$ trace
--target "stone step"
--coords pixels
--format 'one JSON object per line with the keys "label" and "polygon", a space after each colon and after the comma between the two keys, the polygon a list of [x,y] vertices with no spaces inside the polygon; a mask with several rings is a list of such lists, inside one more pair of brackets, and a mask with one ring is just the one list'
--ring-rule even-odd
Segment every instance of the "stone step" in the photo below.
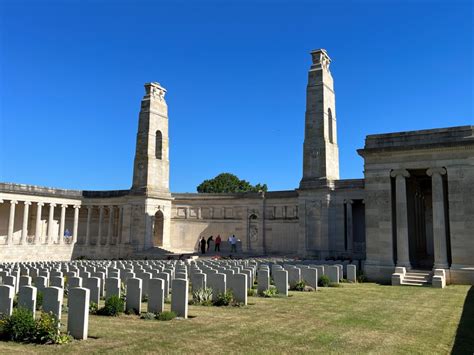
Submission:
{"label": "stone step", "polygon": [[402,280],[405,282],[422,283],[431,283],[431,280],[429,279],[420,279],[414,278],[406,277]]}
{"label": "stone step", "polygon": [[428,282],[424,282],[408,281],[404,280],[401,284],[401,285],[408,286],[429,286],[432,284]]}
{"label": "stone step", "polygon": [[432,277],[429,275],[425,275],[411,274],[407,273],[406,275],[405,273],[405,278],[417,279],[422,280],[430,280]]}

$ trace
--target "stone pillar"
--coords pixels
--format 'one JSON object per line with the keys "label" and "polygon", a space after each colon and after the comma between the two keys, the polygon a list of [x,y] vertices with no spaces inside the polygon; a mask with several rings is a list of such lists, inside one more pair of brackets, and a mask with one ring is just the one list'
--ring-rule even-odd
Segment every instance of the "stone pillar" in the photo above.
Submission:
{"label": "stone pillar", "polygon": [[89,245],[90,241],[90,226],[92,214],[93,206],[87,206],[87,221],[86,228],[85,245]]}
{"label": "stone pillar", "polygon": [[119,214],[118,224],[117,229],[116,244],[121,244],[122,242],[122,231],[123,213],[123,206],[119,206],[118,212]]}
{"label": "stone pillar", "polygon": [[103,212],[104,206],[99,206],[99,213],[98,230],[97,245],[101,245],[102,227],[103,216]]}
{"label": "stone pillar", "polygon": [[42,207],[44,204],[40,202],[37,203],[36,218],[35,235],[34,242],[35,244],[39,243],[40,244],[42,243],[41,236],[42,238],[41,231],[41,221]]}
{"label": "stone pillar", "polygon": [[107,236],[106,245],[110,245],[112,235],[113,227],[114,208],[113,206],[109,206],[108,208],[109,212],[108,225]]}
{"label": "stone pillar", "polygon": [[346,203],[346,229],[347,247],[347,251],[351,253],[353,252],[353,217],[352,208],[353,200],[347,200]]}
{"label": "stone pillar", "polygon": [[29,209],[29,205],[31,205],[31,202],[25,200],[24,205],[23,220],[21,237],[20,244],[24,244],[27,238],[28,234],[28,225]]}
{"label": "stone pillar", "polygon": [[14,223],[15,219],[15,207],[18,202],[19,201],[11,200],[10,203],[11,203],[10,207],[9,220],[8,225],[7,244],[9,245],[13,244]]}
{"label": "stone pillar", "polygon": [[396,217],[397,249],[397,262],[396,266],[411,268],[409,257],[408,221],[406,189],[406,178],[410,176],[409,172],[404,169],[400,169],[391,171],[391,176],[396,178]]}
{"label": "stone pillar", "polygon": [[73,206],[74,210],[74,214],[73,231],[73,239],[72,243],[74,244],[77,243],[78,233],[79,212],[79,210],[80,206],[76,205]]}
{"label": "stone pillar", "polygon": [[44,244],[48,244],[51,242],[53,242],[52,237],[53,229],[54,211],[54,207],[57,206],[53,203],[50,203],[49,217],[48,222],[48,230],[46,238],[46,243]]}
{"label": "stone pillar", "polygon": [[59,241],[59,244],[63,244],[64,242],[64,238],[65,220],[65,216],[67,205],[63,204],[62,203],[61,208],[60,225],[58,241]]}
{"label": "stone pillar", "polygon": [[433,230],[434,252],[434,269],[446,269],[449,267],[448,263],[447,252],[446,229],[445,213],[444,194],[443,180],[442,175],[446,174],[446,168],[432,168],[427,170],[427,174],[432,177],[432,196],[433,218]]}

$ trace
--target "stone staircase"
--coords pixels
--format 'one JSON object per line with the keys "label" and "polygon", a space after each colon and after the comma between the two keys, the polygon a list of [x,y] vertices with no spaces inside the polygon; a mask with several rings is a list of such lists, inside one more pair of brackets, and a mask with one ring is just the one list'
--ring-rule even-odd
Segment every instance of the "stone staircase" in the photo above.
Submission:
{"label": "stone staircase", "polygon": [[401,285],[415,286],[431,286],[432,284],[432,278],[433,274],[432,271],[424,270],[410,270],[405,273],[405,275],[402,281],[401,280]]}
{"label": "stone staircase", "polygon": [[410,269],[407,271],[405,267],[396,267],[394,272],[391,278],[391,282],[393,286],[417,286],[419,287],[428,286],[436,288],[445,288],[447,283],[446,273],[446,269],[420,270]]}

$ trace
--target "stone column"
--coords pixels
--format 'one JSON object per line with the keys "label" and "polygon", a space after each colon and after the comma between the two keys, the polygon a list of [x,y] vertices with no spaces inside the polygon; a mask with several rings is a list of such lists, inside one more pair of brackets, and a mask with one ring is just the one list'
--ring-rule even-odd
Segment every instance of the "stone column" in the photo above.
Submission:
{"label": "stone column", "polygon": [[59,241],[59,244],[63,244],[64,242],[64,238],[65,220],[65,216],[67,205],[63,204],[62,203],[61,208],[60,225],[58,241]]}
{"label": "stone column", "polygon": [[29,201],[25,201],[24,204],[23,218],[22,231],[21,235],[20,244],[24,244],[27,238],[28,234],[28,225],[29,209],[29,205],[31,205],[31,202]]}
{"label": "stone column", "polygon": [[40,202],[37,203],[36,218],[35,235],[34,242],[35,244],[39,243],[40,244],[42,243],[41,236],[42,238],[41,231],[41,221],[42,207],[44,204]]}
{"label": "stone column", "polygon": [[54,242],[52,239],[53,228],[54,212],[54,207],[57,206],[53,203],[50,203],[49,217],[48,222],[48,231],[45,244],[49,244],[50,242]]}
{"label": "stone column", "polygon": [[102,226],[103,214],[103,212],[104,206],[99,206],[99,213],[98,230],[97,245],[101,245]]}
{"label": "stone column", "polygon": [[119,209],[119,217],[117,231],[117,235],[116,244],[121,244],[122,242],[122,231],[123,213],[123,206],[120,206]]}
{"label": "stone column", "polygon": [[79,214],[79,210],[80,206],[76,205],[73,206],[74,210],[74,214],[73,231],[73,239],[72,243],[74,244],[77,243],[78,231]]}
{"label": "stone column", "polygon": [[86,228],[85,245],[89,245],[90,241],[90,226],[92,214],[93,206],[87,206],[87,221]]}
{"label": "stone column", "polygon": [[346,200],[346,229],[347,247],[347,251],[352,253],[353,249],[353,219],[352,208],[353,200]]}
{"label": "stone column", "polygon": [[446,174],[446,168],[432,168],[427,170],[427,174],[432,177],[432,197],[433,219],[433,231],[434,253],[434,269],[446,269],[449,267],[448,263],[447,252],[446,229],[445,213],[444,194],[443,180],[442,175]]}
{"label": "stone column", "polygon": [[107,236],[106,245],[110,245],[112,235],[113,227],[114,208],[114,206],[108,206],[109,213],[108,224]]}
{"label": "stone column", "polygon": [[15,219],[15,207],[18,202],[19,201],[13,200],[11,200],[10,203],[11,203],[10,207],[9,220],[8,225],[7,244],[9,245],[13,244],[14,223]]}
{"label": "stone column", "polygon": [[411,268],[409,257],[408,221],[406,189],[406,178],[410,176],[409,172],[404,169],[400,169],[391,171],[391,176],[396,178],[396,217],[397,249],[397,267],[404,267]]}

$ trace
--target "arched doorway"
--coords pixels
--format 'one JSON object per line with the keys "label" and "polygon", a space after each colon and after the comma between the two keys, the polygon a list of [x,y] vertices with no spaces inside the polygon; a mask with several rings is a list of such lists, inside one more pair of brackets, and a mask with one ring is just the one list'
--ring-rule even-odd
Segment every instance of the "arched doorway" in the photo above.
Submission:
{"label": "arched doorway", "polygon": [[156,247],[161,247],[163,244],[163,237],[164,217],[162,211],[157,211],[154,218],[153,231],[153,246]]}
{"label": "arched doorway", "polygon": [[257,244],[258,240],[258,222],[258,216],[255,214],[251,214],[248,219],[248,230],[247,245],[247,249],[250,250]]}

